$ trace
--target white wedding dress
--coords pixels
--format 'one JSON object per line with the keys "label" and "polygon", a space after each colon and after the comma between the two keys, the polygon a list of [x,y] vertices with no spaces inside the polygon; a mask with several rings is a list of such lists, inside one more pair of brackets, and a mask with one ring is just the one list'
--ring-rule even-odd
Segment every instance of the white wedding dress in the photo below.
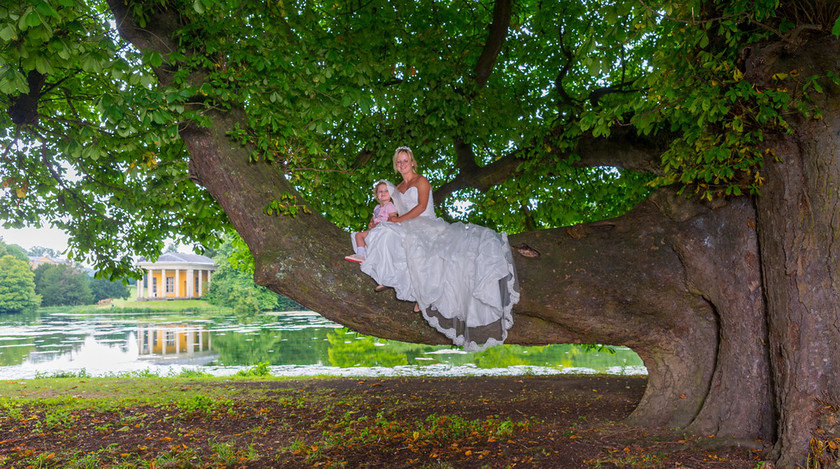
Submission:
{"label": "white wedding dress", "polygon": [[[507,235],[478,225],[459,223],[450,224],[435,216],[431,192],[427,206],[420,216],[400,223],[384,222],[370,230],[366,238],[366,258],[361,264],[361,270],[375,279],[378,283],[395,289],[397,298],[418,303],[422,314],[429,324],[465,350],[479,350],[503,343],[513,322],[512,309],[519,299],[519,288]],[[401,194],[392,183],[386,181],[398,213],[402,215],[418,204],[418,188],[412,187]]]}

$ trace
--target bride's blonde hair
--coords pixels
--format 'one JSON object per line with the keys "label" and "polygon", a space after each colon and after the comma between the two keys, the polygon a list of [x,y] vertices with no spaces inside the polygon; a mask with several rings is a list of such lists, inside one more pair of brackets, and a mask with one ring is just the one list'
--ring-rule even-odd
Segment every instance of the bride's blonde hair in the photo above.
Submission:
{"label": "bride's blonde hair", "polygon": [[408,155],[410,163],[411,163],[412,171],[416,173],[416,161],[414,158],[412,150],[406,146],[399,146],[395,151],[393,158],[393,167],[395,172],[399,172],[396,164],[398,155],[401,153],[405,153]]}

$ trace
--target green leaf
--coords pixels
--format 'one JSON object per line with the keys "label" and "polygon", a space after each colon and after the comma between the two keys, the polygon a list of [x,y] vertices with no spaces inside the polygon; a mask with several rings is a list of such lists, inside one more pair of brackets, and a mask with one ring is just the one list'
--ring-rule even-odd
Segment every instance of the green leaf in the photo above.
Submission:
{"label": "green leaf", "polygon": [[0,92],[10,95],[28,92],[28,87],[26,79],[22,74],[17,71],[10,68],[7,68],[6,72],[0,78]]}
{"label": "green leaf", "polygon": [[838,16],[837,20],[836,20],[832,29],[831,32],[835,37],[840,37],[840,16]]}
{"label": "green leaf", "polygon": [[7,42],[17,38],[16,31],[12,24],[6,24],[4,27],[0,28],[0,39]]}
{"label": "green leaf", "polygon": [[153,67],[159,67],[162,65],[163,61],[161,54],[157,51],[153,50],[148,52],[146,57],[149,63]]}
{"label": "green leaf", "polygon": [[44,2],[39,2],[36,6],[36,10],[42,15],[48,17],[57,17],[59,16],[57,11],[51,7],[48,3]]}
{"label": "green leaf", "polygon": [[54,73],[54,68],[50,62],[47,58],[42,56],[35,57],[35,69],[40,73],[45,75],[49,75]]}
{"label": "green leaf", "polygon": [[33,10],[26,15],[22,18],[28,27],[34,27],[43,24],[39,14]]}

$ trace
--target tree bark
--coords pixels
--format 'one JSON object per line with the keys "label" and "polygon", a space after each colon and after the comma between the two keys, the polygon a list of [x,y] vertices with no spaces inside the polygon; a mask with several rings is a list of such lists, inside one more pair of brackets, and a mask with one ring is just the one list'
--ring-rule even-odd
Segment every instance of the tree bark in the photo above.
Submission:
{"label": "tree bark", "polygon": [[[766,162],[766,181],[758,202],[758,215],[761,262],[768,308],[769,335],[775,394],[775,404],[779,414],[775,454],[780,457],[777,467],[806,466],[809,439],[813,437],[825,441],[840,437],[838,406],[840,402],[840,361],[837,351],[840,346],[840,242],[840,104],[840,91],[836,85],[820,80],[825,91],[811,94],[814,104],[824,114],[822,119],[793,118],[794,132],[775,141],[775,151],[779,158]],[[771,85],[773,73],[796,71],[805,78],[831,71],[838,73],[840,53],[840,40],[823,38],[797,47],[774,45],[752,51],[746,76],[758,84]]]}

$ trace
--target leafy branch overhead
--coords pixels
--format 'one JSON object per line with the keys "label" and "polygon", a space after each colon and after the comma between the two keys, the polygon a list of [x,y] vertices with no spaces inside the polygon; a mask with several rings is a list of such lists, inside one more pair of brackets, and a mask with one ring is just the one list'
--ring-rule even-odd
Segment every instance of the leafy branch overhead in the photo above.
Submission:
{"label": "leafy branch overhead", "polygon": [[[785,129],[789,103],[807,103],[807,92],[818,92],[819,80],[792,74],[762,88],[744,81],[740,45],[793,30],[772,8],[732,2],[704,15],[711,19],[690,23],[703,8],[692,4],[650,6],[640,2],[621,2],[596,8],[584,3],[495,1],[475,4],[399,2],[339,3],[332,2],[168,1],[163,4],[180,15],[167,17],[155,2],[114,3],[109,7],[128,10],[140,28],[153,24],[169,35],[138,34],[136,44],[150,46],[140,52],[114,32],[106,2],[94,0],[38,0],[0,7],[0,37],[3,41],[0,87],[4,104],[2,152],[4,189],[16,195],[2,199],[4,222],[15,226],[47,220],[77,235],[71,243],[71,255],[125,271],[128,254],[154,255],[165,237],[210,244],[227,222],[218,207],[188,177],[188,155],[178,133],[187,126],[208,126],[207,112],[242,107],[246,119],[236,127],[229,145],[248,144],[254,160],[267,162],[287,174],[308,203],[340,226],[361,227],[372,199],[363,189],[376,179],[392,177],[389,152],[399,144],[411,145],[435,187],[437,203],[448,216],[483,223],[512,232],[577,223],[619,214],[647,195],[650,185],[680,183],[703,198],[759,191],[764,150],[761,143],[768,129]],[[60,207],[44,203],[53,198],[65,201]],[[654,181],[633,171],[657,174]],[[803,89],[792,95],[778,89]],[[806,91],[803,80],[817,84]]]}

